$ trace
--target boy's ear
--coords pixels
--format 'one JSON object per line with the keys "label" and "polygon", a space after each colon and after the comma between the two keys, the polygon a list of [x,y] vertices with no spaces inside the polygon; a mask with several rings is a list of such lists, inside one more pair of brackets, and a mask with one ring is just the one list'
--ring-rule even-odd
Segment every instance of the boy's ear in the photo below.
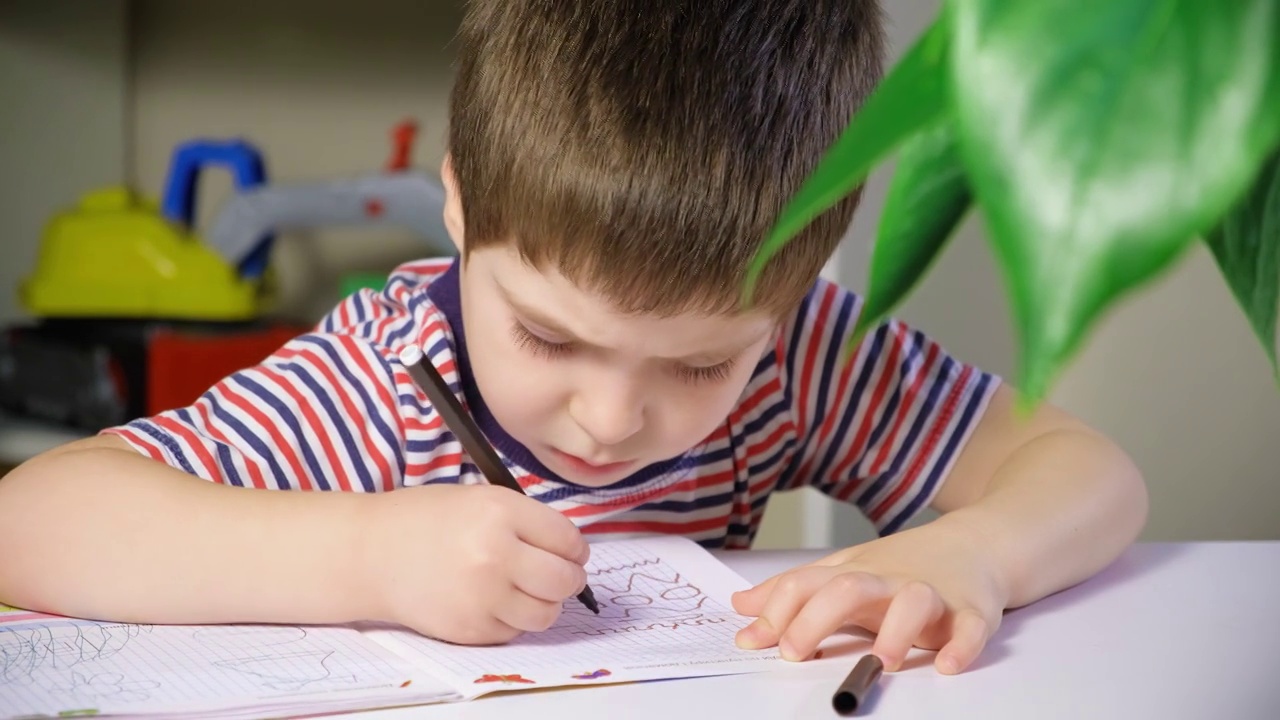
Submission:
{"label": "boy's ear", "polygon": [[450,155],[446,153],[441,168],[441,179],[446,194],[443,220],[451,239],[460,253],[464,250],[464,218],[461,197],[453,169]]}

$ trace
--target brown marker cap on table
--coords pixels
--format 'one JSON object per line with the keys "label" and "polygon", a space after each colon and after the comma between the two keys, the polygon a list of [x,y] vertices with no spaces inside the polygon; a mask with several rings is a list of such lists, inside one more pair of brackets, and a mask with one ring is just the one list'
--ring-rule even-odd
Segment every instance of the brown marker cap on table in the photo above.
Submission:
{"label": "brown marker cap on table", "polygon": [[883,670],[883,663],[878,657],[872,654],[867,654],[861,658],[836,691],[832,700],[835,711],[842,716],[852,715],[863,703]]}

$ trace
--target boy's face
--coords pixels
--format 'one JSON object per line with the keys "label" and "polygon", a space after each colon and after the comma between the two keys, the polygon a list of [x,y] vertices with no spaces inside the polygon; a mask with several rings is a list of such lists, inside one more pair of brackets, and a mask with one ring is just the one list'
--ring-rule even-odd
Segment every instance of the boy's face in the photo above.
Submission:
{"label": "boy's face", "polygon": [[[574,285],[556,271],[540,271],[525,263],[511,244],[503,244],[472,251],[461,269],[461,300],[472,374],[488,406],[501,426],[548,468],[565,479],[584,486],[601,487],[618,481],[647,465],[672,458],[702,441],[726,419],[774,336],[777,321],[770,315],[717,316],[683,315],[668,317],[618,314],[607,301]],[[463,242],[462,216],[451,187],[445,221],[457,242]]]}
{"label": "boy's face", "polygon": [[677,316],[668,318],[617,314],[605,301],[578,288],[556,272],[541,272],[527,265],[509,244],[472,251],[462,269],[461,286],[464,324],[472,372],[487,405],[503,428],[548,468],[570,482],[597,487],[615,482],[649,464],[674,457],[700,442],[726,419],[773,335],[774,324],[769,318]]}

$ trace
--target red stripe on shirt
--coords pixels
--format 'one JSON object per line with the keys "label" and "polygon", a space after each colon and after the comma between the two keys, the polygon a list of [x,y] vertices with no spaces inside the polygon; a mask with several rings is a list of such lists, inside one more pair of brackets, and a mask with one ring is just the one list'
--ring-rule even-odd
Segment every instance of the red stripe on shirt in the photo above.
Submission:
{"label": "red stripe on shirt", "polygon": [[964,367],[941,411],[937,413],[925,440],[916,450],[915,459],[901,481],[891,494],[869,511],[869,516],[873,522],[879,521],[883,516],[909,488],[914,486],[918,476],[927,465],[939,438],[949,423],[959,401],[963,395],[972,372],[972,368]]}
{"label": "red stripe on shirt", "polygon": [[853,442],[848,448],[848,453],[833,473],[837,482],[848,482],[847,486],[837,492],[834,496],[840,500],[847,500],[860,485],[859,478],[845,478],[847,474],[865,452],[870,432],[884,407],[885,400],[889,394],[890,381],[897,377],[896,370],[901,361],[903,338],[902,326],[895,325],[891,334],[891,342],[886,344],[891,348],[888,357],[876,360],[869,372],[879,369],[881,374],[866,407]]}
{"label": "red stripe on shirt", "polygon": [[820,354],[822,342],[827,330],[827,316],[835,295],[834,285],[825,285],[817,315],[808,329],[808,341],[803,350],[803,357],[794,360],[802,360],[802,368],[798,380],[798,405],[797,430],[800,436],[806,436],[809,426],[810,394],[814,380],[814,366]]}
{"label": "red stripe on shirt", "polygon": [[161,462],[166,462],[165,454],[158,448],[150,438],[139,434],[131,429],[122,426],[105,430],[103,434],[114,434],[132,442],[136,446],[146,453],[151,459]]}
{"label": "red stripe on shirt", "polygon": [[314,489],[310,476],[303,468],[295,447],[285,439],[275,423],[267,416],[263,410],[246,397],[235,387],[225,382],[220,388],[220,396],[249,416],[261,427],[265,429],[271,440],[270,450],[283,458],[291,470],[296,483],[300,484],[300,489],[309,491]]}
{"label": "red stripe on shirt", "polygon": [[[338,485],[342,491],[350,492],[352,488],[347,472],[340,462],[328,432],[312,407],[312,401],[306,398],[284,373],[278,371],[268,375],[291,399],[297,412],[301,413],[316,439],[316,442],[324,453],[328,462],[329,468],[334,474]],[[300,437],[298,442],[307,442],[305,438]]]}
{"label": "red stripe on shirt", "polygon": [[923,363],[903,395],[899,405],[899,410],[890,429],[881,441],[879,450],[866,475],[874,475],[882,471],[901,431],[909,418],[914,419],[915,414],[910,410],[915,407],[916,399],[933,369],[939,355],[938,347],[930,343]]}
{"label": "red stripe on shirt", "polygon": [[154,418],[155,424],[182,438],[189,444],[208,477],[216,482],[225,483],[225,478],[219,466],[205,446],[203,440],[188,426],[175,420],[167,415],[161,415]]}
{"label": "red stripe on shirt", "polygon": [[195,407],[203,422],[205,430],[209,433],[212,439],[228,447],[244,461],[245,468],[248,473],[253,487],[259,489],[265,489],[266,485],[261,472],[255,463],[236,447],[226,436],[211,420],[206,402],[196,402]]}

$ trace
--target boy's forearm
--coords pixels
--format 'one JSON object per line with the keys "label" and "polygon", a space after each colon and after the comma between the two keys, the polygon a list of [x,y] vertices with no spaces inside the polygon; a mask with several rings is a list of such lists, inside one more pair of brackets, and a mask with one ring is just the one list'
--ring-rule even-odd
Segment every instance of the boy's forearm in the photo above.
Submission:
{"label": "boy's forearm", "polygon": [[1060,430],[1041,435],[1013,453],[997,471],[980,501],[942,517],[939,522],[958,524],[966,532],[979,536],[985,547],[991,548],[1005,581],[1009,607],[1020,607],[1088,578],[1117,557],[1136,538],[1146,520],[1148,501],[1143,479],[1131,460],[1109,440],[1088,431]]}
{"label": "boy's forearm", "polygon": [[23,607],[79,617],[151,623],[260,622],[341,622],[359,618],[366,611],[357,592],[361,522],[371,497],[347,494],[250,490],[208,483],[127,450],[101,446],[38,457],[0,481],[0,547],[5,550],[0,569],[0,601]]}

